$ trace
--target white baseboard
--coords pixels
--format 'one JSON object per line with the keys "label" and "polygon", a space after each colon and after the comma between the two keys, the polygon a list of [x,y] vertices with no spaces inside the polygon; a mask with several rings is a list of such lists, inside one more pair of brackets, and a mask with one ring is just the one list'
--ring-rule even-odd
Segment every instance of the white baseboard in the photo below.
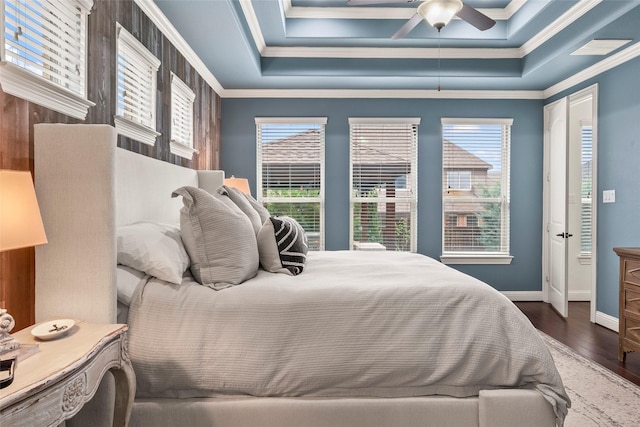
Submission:
{"label": "white baseboard", "polygon": [[619,329],[619,319],[617,318],[602,312],[596,311],[595,323],[612,330],[618,333]]}
{"label": "white baseboard", "polygon": [[542,301],[542,291],[502,291],[503,294],[512,301]]}
{"label": "white baseboard", "polygon": [[568,294],[568,300],[571,301],[591,301],[591,291],[589,290],[584,290],[580,291],[569,291]]}

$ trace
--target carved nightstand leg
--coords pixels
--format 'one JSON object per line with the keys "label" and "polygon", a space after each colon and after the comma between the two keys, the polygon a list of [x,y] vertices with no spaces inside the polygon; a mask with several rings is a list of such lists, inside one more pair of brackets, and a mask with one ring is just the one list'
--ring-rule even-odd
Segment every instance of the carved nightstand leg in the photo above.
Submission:
{"label": "carved nightstand leg", "polygon": [[126,333],[121,340],[121,364],[120,368],[112,368],[111,371],[114,377],[115,381],[116,394],[113,423],[113,427],[126,427],[129,420],[135,395],[136,387],[136,380],[134,371],[129,358],[127,346],[128,342]]}

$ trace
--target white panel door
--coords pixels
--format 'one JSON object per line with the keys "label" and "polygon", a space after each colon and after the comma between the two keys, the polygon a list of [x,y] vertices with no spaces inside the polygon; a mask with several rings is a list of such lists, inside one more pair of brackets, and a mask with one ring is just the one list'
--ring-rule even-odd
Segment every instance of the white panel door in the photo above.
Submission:
{"label": "white panel door", "polygon": [[547,178],[549,182],[549,222],[548,226],[549,258],[549,301],[558,313],[564,317],[568,316],[567,264],[568,248],[567,241],[568,235],[567,231],[568,215],[568,175],[568,107],[567,98],[563,99],[549,107],[547,130],[549,141],[549,174]]}

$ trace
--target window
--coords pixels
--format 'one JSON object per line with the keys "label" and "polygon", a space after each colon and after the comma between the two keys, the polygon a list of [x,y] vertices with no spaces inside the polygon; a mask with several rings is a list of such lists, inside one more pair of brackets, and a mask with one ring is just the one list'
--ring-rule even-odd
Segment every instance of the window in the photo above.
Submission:
{"label": "window", "polygon": [[3,15],[0,21],[3,30],[0,36],[0,81],[3,91],[13,95],[73,117],[82,119],[86,117],[88,108],[96,104],[87,100],[86,81],[86,59],[87,17],[93,4],[92,0],[4,0],[0,0],[0,5],[3,5]]}
{"label": "window", "polygon": [[257,199],[266,206],[271,215],[285,215],[296,219],[305,230],[309,241],[309,250],[324,250],[324,151],[325,137],[324,130],[327,118],[256,118],[257,136]]}
{"label": "window", "polygon": [[156,121],[155,115],[156,103],[156,76],[160,61],[152,54],[133,36],[118,24],[117,29],[117,77],[115,126],[118,133],[149,145],[154,145],[159,133],[155,131]]}
{"label": "window", "polygon": [[511,119],[459,119],[443,118],[443,238],[442,261],[448,263],[509,263],[511,259],[509,237],[510,135]]}
{"label": "window", "polygon": [[195,93],[182,81],[175,75],[175,74],[171,73],[171,134],[170,145],[171,153],[190,159],[192,159],[193,153],[198,151],[194,149],[193,142],[193,105],[195,98]]}
{"label": "window", "polygon": [[581,129],[581,198],[581,256],[591,256],[592,224],[592,128],[591,124],[582,124]]}
{"label": "window", "polygon": [[453,170],[447,172],[447,177],[448,189],[453,190],[471,190],[471,171],[465,171]]}
{"label": "window", "polygon": [[350,228],[351,248],[357,250],[417,251],[417,209],[417,128],[420,122],[420,118],[350,118],[350,165],[351,169]]}

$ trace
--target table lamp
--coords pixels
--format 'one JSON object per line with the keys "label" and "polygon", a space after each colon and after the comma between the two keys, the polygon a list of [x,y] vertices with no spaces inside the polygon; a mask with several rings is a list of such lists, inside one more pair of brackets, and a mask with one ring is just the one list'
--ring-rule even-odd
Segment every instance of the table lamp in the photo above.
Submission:
{"label": "table lamp", "polygon": [[246,194],[250,195],[250,189],[248,179],[244,178],[237,178],[233,175],[229,178],[225,178],[224,183],[226,186],[236,188]]}
{"label": "table lamp", "polygon": [[[29,171],[0,170],[0,252],[39,245],[47,243],[47,239],[45,233],[35,193],[32,177]],[[21,346],[9,333],[15,325],[15,320],[3,307],[0,311],[0,355],[16,349]]]}

